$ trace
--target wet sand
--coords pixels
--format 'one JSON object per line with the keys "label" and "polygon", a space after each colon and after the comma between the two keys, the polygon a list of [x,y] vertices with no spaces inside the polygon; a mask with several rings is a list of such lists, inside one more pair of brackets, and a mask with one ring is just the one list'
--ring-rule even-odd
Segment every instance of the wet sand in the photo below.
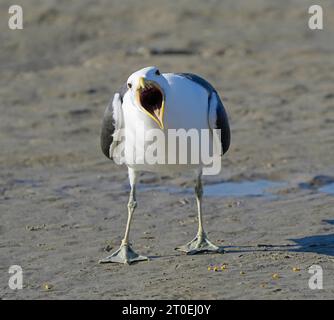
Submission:
{"label": "wet sand", "polygon": [[[334,180],[334,61],[333,56],[334,4],[330,1],[318,1],[324,8],[324,31],[310,31],[307,26],[309,1],[214,1],[179,1],[177,6],[165,1],[70,1],[20,1],[24,11],[24,30],[12,32],[7,28],[9,0],[0,3],[0,147],[0,299],[181,299],[333,299],[334,292],[334,195],[320,191]],[[266,194],[224,194],[208,195],[204,201],[204,223],[211,241],[225,247],[226,253],[188,256],[173,250],[194,237],[197,228],[195,203],[190,179],[183,176],[143,174],[140,179],[138,202],[130,237],[136,251],[152,257],[152,261],[131,265],[97,264],[98,260],[119,246],[125,229],[128,188],[126,168],[117,166],[103,156],[99,144],[101,118],[106,105],[113,93],[133,71],[149,65],[156,65],[163,71],[197,73],[209,80],[219,91],[229,114],[232,132],[232,146],[222,161],[223,169],[220,175],[205,178],[206,185],[226,182],[269,181],[283,183]],[[24,270],[23,289],[16,292],[8,288],[8,267],[16,263]],[[308,267],[320,264],[324,274],[324,290],[310,290]],[[224,271],[218,272],[207,269],[226,264]]]}

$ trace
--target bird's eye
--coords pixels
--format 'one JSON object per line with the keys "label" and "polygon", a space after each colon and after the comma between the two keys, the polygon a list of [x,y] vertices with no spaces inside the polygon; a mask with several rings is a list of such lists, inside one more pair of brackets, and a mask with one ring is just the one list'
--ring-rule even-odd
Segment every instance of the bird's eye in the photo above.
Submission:
{"label": "bird's eye", "polygon": [[155,72],[156,75],[160,75],[161,74],[159,70],[157,69]]}
{"label": "bird's eye", "polygon": [[132,88],[132,84],[130,83],[127,84],[127,85],[130,90]]}

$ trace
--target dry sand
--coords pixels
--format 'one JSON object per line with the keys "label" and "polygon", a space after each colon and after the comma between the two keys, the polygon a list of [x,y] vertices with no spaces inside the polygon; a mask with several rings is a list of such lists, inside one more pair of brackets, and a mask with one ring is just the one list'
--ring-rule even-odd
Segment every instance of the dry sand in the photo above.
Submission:
{"label": "dry sand", "polygon": [[[259,299],[334,298],[334,195],[319,192],[317,187],[334,175],[334,32],[334,2],[317,0],[324,8],[324,31],[308,30],[308,7],[313,1],[236,0],[216,1],[130,1],[86,1],[14,1],[24,7],[24,30],[12,32],[7,28],[9,0],[0,2],[0,148],[0,299],[146,299],[150,298],[177,299]],[[247,197],[243,196],[207,197],[204,203],[204,222],[211,240],[226,247],[226,254],[187,256],[174,251],[175,247],[192,239],[196,230],[196,212],[193,194],[185,192],[174,193],[153,189],[155,185],[179,187],[190,185],[186,177],[143,175],[140,182],[154,191],[138,191],[138,206],[130,236],[135,249],[140,253],[155,256],[152,261],[131,265],[99,265],[97,261],[119,246],[125,228],[128,191],[126,168],[116,166],[102,155],[99,145],[100,122],[105,107],[113,93],[132,72],[147,65],[157,65],[162,71],[189,72],[200,74],[214,84],[224,99],[230,117],[232,133],[232,146],[223,161],[223,172],[218,176],[205,178],[206,183],[255,180],[285,181],[285,186],[273,191],[274,196]],[[324,272],[324,290],[310,290],[308,286],[308,267],[314,264],[320,265]],[[8,288],[8,267],[19,264],[24,270],[23,289],[15,292]],[[219,272],[208,271],[209,264],[227,264],[226,270]],[[50,291],[43,288],[44,284],[50,284]],[[271,278],[277,272],[279,279]]]}

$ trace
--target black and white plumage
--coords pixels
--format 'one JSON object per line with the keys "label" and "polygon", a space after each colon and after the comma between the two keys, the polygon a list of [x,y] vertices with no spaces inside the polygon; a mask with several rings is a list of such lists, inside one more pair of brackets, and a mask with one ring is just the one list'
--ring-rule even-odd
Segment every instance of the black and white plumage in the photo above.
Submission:
{"label": "black and white plumage", "polygon": [[[126,132],[125,136],[124,147],[132,150],[138,148],[139,143],[143,142],[144,148],[149,148],[153,140],[141,141],[137,131],[139,124],[143,125],[145,133],[152,129],[158,129],[166,135],[169,129],[201,130],[206,129],[210,130],[219,129],[221,134],[220,139],[221,147],[219,157],[228,151],[230,144],[230,129],[226,111],[217,92],[211,84],[204,79],[196,75],[188,73],[162,73],[155,67],[147,67],[132,74],[127,81],[115,95],[105,111],[101,133],[101,147],[104,154],[113,161],[121,156],[118,150],[120,143],[120,133],[124,128]],[[125,151],[124,161],[128,169],[131,190],[128,205],[128,218],[125,235],[120,248],[110,256],[100,261],[101,263],[114,262],[128,263],[149,259],[135,253],[129,244],[129,230],[133,214],[137,204],[136,199],[136,184],[138,172],[142,171],[161,172],[190,171],[194,173],[195,181],[195,191],[198,208],[198,233],[192,241],[176,249],[192,254],[202,252],[223,252],[222,248],[217,247],[208,240],[203,228],[201,203],[203,192],[201,180],[204,163],[168,164],[168,152],[166,152],[166,162],[157,164],[148,164],[139,157],[143,156],[135,154],[135,159],[130,160]]]}

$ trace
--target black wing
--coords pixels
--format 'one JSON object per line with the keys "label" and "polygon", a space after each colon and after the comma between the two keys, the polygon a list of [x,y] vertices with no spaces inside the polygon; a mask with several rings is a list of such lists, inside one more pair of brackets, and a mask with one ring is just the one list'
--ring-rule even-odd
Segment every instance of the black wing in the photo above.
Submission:
{"label": "black wing", "polygon": [[[100,142],[102,151],[105,156],[111,159],[110,153],[110,149],[113,142],[113,136],[115,132],[115,128],[123,127],[121,123],[116,123],[116,121],[122,121],[122,119],[114,119],[115,112],[114,108],[120,108],[123,102],[123,98],[127,90],[127,84],[125,83],[115,94],[113,99],[109,103],[105,111],[103,118],[100,138]],[[121,110],[117,110],[117,112],[122,112]]]}
{"label": "black wing", "polygon": [[[208,104],[209,108],[214,108],[214,110],[208,110],[208,115],[213,112],[215,112],[215,122],[212,129],[221,129],[221,139],[223,154],[227,152],[230,146],[231,136],[228,118],[225,108],[215,88],[206,80],[197,75],[189,73],[178,73],[177,75],[184,77],[200,85],[205,88],[208,93]],[[216,104],[212,105],[214,95],[216,99]]]}

